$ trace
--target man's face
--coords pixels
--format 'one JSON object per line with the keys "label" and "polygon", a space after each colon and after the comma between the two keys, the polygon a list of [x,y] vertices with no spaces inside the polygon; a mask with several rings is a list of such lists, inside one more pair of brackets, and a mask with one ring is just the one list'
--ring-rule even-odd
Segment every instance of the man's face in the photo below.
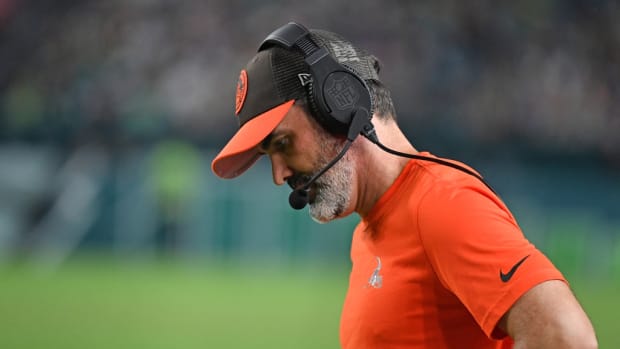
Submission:
{"label": "man's face", "polygon": [[[260,146],[260,151],[267,154],[271,159],[273,180],[276,185],[287,183],[294,189],[301,187],[315,174],[337,155],[344,145],[344,140],[333,137],[325,131],[299,106],[293,106],[284,119],[264,141]],[[310,215],[315,221],[323,223],[348,214],[347,210],[350,205],[353,192],[353,183],[354,163],[351,153],[347,153],[344,157],[318,179],[310,188]]]}

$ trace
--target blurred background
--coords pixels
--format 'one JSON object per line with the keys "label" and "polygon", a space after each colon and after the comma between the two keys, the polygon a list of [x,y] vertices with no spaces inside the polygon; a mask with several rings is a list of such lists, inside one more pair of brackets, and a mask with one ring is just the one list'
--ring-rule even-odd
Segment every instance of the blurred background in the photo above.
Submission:
{"label": "blurred background", "polygon": [[381,79],[392,91],[401,126],[416,148],[463,161],[479,169],[511,208],[526,234],[566,275],[596,326],[602,347],[618,345],[611,315],[620,311],[620,139],[620,6],[616,1],[532,0],[500,4],[490,1],[357,1],[323,0],[283,3],[277,1],[49,0],[0,0],[0,348],[120,348],[277,347],[338,348],[338,317],[347,282],[349,241],[357,216],[324,225],[315,224],[306,213],[289,209],[286,188],[273,187],[268,160],[261,160],[246,175],[232,181],[218,180],[210,171],[210,161],[236,129],[233,102],[238,73],[268,33],[290,20],[339,33],[382,60]]}

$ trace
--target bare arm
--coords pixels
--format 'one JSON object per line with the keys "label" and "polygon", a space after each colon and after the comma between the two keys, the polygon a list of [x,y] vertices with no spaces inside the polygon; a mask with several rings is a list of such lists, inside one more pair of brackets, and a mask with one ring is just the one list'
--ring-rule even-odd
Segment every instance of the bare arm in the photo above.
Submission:
{"label": "bare arm", "polygon": [[498,327],[511,336],[515,341],[514,349],[545,348],[598,348],[595,332],[589,319],[569,288],[563,281],[551,280],[542,283],[534,287],[524,294],[509,310],[498,323]]}

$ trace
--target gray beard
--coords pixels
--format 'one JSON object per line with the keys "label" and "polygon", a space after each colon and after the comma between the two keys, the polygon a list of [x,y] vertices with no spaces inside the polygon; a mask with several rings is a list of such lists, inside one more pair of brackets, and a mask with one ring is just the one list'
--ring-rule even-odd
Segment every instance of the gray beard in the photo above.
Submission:
{"label": "gray beard", "polygon": [[[342,215],[344,211],[349,205],[352,191],[351,181],[353,170],[353,162],[348,152],[344,157],[318,179],[315,185],[316,194],[313,202],[310,206],[309,212],[313,220],[319,223],[326,223]],[[329,162],[322,158],[320,162],[325,163]]]}

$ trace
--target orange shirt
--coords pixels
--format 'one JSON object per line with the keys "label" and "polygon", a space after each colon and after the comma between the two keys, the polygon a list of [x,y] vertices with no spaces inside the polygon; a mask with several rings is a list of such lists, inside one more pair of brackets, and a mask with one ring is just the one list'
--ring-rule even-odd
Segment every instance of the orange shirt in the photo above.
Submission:
{"label": "orange shirt", "polygon": [[355,229],[351,249],[352,267],[348,290],[341,317],[340,338],[342,347],[346,349],[381,348],[512,348],[512,340],[495,327],[498,321],[519,297],[532,287],[544,281],[555,279],[564,280],[563,276],[541,252],[524,237],[513,216],[503,202],[475,177],[449,167],[422,160],[411,160],[397,179]]}

